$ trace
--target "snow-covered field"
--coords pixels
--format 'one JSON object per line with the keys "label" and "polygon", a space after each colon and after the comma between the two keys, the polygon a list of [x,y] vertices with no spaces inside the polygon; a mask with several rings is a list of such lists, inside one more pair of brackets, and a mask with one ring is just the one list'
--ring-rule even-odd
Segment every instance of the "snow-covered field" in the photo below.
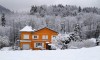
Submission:
{"label": "snow-covered field", "polygon": [[25,50],[19,51],[21,50],[17,51],[0,51],[0,60],[100,60],[100,46],[97,47],[89,48],[76,49],[72,49],[60,50]]}

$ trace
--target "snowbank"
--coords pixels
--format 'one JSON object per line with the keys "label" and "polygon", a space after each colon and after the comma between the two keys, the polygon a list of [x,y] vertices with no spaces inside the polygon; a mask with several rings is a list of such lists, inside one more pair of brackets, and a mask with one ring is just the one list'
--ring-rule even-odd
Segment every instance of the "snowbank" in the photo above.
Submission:
{"label": "snowbank", "polygon": [[13,50],[12,47],[4,47],[0,50],[3,51],[8,51]]}
{"label": "snowbank", "polygon": [[68,44],[68,48],[70,49],[77,48],[88,47],[92,47],[96,46],[96,39],[94,38],[90,38],[92,39],[83,40],[83,41],[71,42]]}
{"label": "snowbank", "polygon": [[99,54],[100,50],[100,46],[96,47],[90,48],[74,49],[62,50],[41,50],[35,51],[37,50],[33,51],[35,50],[30,50],[16,51],[0,51],[0,59],[3,60],[100,60],[100,52]]}

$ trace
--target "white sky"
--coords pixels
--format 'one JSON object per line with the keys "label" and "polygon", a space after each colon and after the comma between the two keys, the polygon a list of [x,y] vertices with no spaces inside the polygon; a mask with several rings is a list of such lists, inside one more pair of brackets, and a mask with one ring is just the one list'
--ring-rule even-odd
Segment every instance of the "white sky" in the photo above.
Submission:
{"label": "white sky", "polygon": [[60,4],[67,5],[65,4],[70,5],[74,5],[84,7],[99,7],[100,9],[100,0],[0,0],[0,5],[1,5],[11,10],[18,11],[29,11],[32,5],[51,5]]}

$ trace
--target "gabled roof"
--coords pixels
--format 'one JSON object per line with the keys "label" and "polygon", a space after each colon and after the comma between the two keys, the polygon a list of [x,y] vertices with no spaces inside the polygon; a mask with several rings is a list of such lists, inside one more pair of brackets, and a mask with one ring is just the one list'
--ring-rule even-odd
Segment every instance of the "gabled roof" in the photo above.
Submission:
{"label": "gabled roof", "polygon": [[24,28],[19,31],[24,32],[36,32],[42,30],[42,29],[46,28],[56,33],[59,33],[47,27],[43,27],[37,30],[31,28],[33,27],[29,26],[25,26]]}
{"label": "gabled roof", "polygon": [[59,33],[54,30],[47,27],[43,27],[39,29],[34,31],[35,32],[39,31],[45,28],[46,28],[56,33]]}
{"label": "gabled roof", "polygon": [[34,32],[35,30],[36,29],[33,30],[31,26],[25,26],[24,28],[19,31],[24,32]]}

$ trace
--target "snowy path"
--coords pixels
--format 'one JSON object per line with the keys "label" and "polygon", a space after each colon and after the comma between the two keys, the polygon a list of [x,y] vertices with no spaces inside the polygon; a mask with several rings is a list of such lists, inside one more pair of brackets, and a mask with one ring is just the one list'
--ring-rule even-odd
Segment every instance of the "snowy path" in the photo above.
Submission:
{"label": "snowy path", "polygon": [[26,50],[22,51],[0,51],[0,60],[100,60],[100,47],[92,47],[94,48],[89,48],[75,49],[61,50],[53,50],[49,51],[45,50],[39,51]]}

